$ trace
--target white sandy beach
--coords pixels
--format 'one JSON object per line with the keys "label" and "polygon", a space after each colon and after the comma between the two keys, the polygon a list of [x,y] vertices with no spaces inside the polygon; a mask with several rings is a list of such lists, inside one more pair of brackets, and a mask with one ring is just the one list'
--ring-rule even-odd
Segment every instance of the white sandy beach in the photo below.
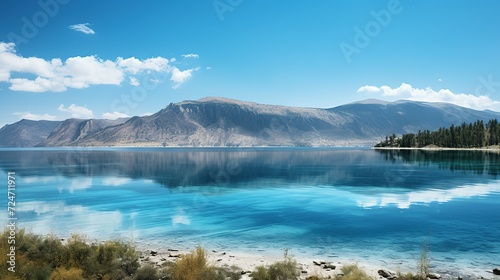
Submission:
{"label": "white sandy beach", "polygon": [[[416,261],[407,264],[397,263],[382,260],[376,261],[367,260],[360,261],[361,258],[323,257],[312,257],[299,252],[297,255],[295,250],[290,250],[290,253],[296,261],[301,272],[300,279],[304,279],[313,275],[328,279],[332,278],[341,273],[341,268],[345,265],[356,264],[370,276],[374,279],[386,279],[377,274],[380,269],[388,270],[394,273],[400,272],[405,273],[409,272],[416,273]],[[262,265],[267,266],[278,261],[283,261],[283,255],[276,252],[267,252],[263,251],[259,254],[253,252],[249,253],[245,252],[216,250],[205,248],[207,255],[210,264],[223,267],[230,267],[234,266],[238,267],[238,271],[242,271],[242,279],[251,279],[249,275],[257,267]],[[487,270],[479,268],[467,267],[461,267],[457,263],[444,269],[437,268],[438,272],[444,270],[450,273],[439,273],[442,279],[458,279],[459,275],[463,279],[488,279],[499,280],[500,276],[493,275],[492,270]],[[153,257],[150,250],[141,250],[142,256],[140,261],[144,264],[148,263],[159,265],[169,261],[176,261],[181,254],[189,253],[189,250],[181,250],[170,248],[165,249],[159,249]],[[335,269],[325,268],[325,264],[335,265]],[[430,272],[434,272],[431,259],[431,267]]]}

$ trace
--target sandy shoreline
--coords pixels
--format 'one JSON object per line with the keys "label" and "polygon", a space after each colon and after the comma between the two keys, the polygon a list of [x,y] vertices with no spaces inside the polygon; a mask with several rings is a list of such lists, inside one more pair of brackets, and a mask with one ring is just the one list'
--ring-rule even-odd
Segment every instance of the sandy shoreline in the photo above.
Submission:
{"label": "sandy shoreline", "polygon": [[[373,279],[385,279],[378,274],[378,271],[382,269],[390,271],[394,273],[400,272],[405,273],[410,272],[416,274],[416,262],[408,264],[404,263],[396,263],[389,261],[380,260],[376,263],[360,258],[324,257],[313,257],[293,249],[289,251],[297,262],[301,274],[300,279],[305,279],[310,276],[314,275],[327,279],[333,278],[341,272],[341,268],[345,265],[356,264],[369,275]],[[231,251],[205,248],[210,265],[225,267],[236,266],[242,273],[242,279],[251,279],[249,275],[258,266],[267,266],[278,261],[283,261],[283,253],[262,251],[261,253],[251,252],[242,252],[237,250]],[[431,259],[430,272],[439,274],[444,279],[487,279],[500,280],[500,276],[493,275],[492,271],[493,267],[484,270],[479,268],[473,270],[455,265],[451,265],[447,268],[433,267]],[[189,253],[191,250],[171,248],[149,249],[139,246],[138,249],[141,253],[141,264],[147,264],[160,265],[166,262],[171,262],[176,261],[181,254]],[[331,264],[335,266],[335,269],[330,268]],[[325,268],[325,264],[330,264],[326,267]]]}
{"label": "sandy shoreline", "polygon": [[[238,252],[234,252],[211,250],[206,250],[208,260],[211,265],[226,267],[236,266],[242,273],[242,279],[251,279],[249,275],[257,266],[268,266],[278,261],[282,261],[284,256],[266,255],[267,254],[260,255]],[[293,252],[290,252],[296,261],[301,273],[301,279],[305,279],[310,276],[315,275],[323,278],[334,277],[339,273],[342,266],[351,263],[344,263],[340,261],[306,258],[295,256]],[[153,251],[149,250],[141,251],[141,262],[145,264],[150,263],[150,264],[159,265],[169,261],[175,261],[182,254],[189,253],[189,251],[182,251],[175,249],[169,249],[165,250]],[[365,264],[357,264],[364,270],[375,279],[379,279],[377,266]],[[327,263],[330,268],[323,268]],[[332,270],[332,263],[336,267]],[[320,264],[319,266],[315,262]]]}

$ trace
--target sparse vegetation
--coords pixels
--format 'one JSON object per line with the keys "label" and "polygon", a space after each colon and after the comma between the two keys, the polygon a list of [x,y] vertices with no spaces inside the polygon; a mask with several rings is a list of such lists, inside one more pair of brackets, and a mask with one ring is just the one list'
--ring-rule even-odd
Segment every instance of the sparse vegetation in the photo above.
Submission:
{"label": "sparse vegetation", "polygon": [[426,279],[428,274],[429,274],[429,241],[425,239],[422,243],[421,248],[421,252],[419,260],[418,265],[419,276],[423,279]]}
{"label": "sparse vegetation", "polygon": [[423,277],[419,275],[415,275],[411,273],[401,274],[403,273],[397,273],[398,280],[426,280],[427,278],[428,277]]}
{"label": "sparse vegetation", "polygon": [[430,263],[429,256],[429,243],[428,239],[426,239],[422,242],[421,246],[421,250],[419,258],[417,264],[417,268],[418,272],[419,273],[415,274],[409,272],[405,274],[398,272],[397,274],[398,280],[426,280],[429,273],[429,267]]}
{"label": "sparse vegetation", "polygon": [[139,268],[135,274],[134,280],[156,280],[160,279],[159,275],[158,274],[158,270],[154,267],[151,265],[146,265],[140,268]]}
{"label": "sparse vegetation", "polygon": [[279,261],[273,264],[268,267],[261,266],[257,267],[255,271],[251,273],[252,279],[257,280],[294,280],[298,279],[299,275],[297,265],[297,263],[293,257],[289,254],[288,250],[285,250],[284,257],[284,261]]}
{"label": "sparse vegetation", "polygon": [[174,264],[171,270],[171,279],[176,280],[201,279],[202,276],[207,273],[208,268],[207,264],[206,255],[205,251],[199,246],[197,249],[189,254],[182,255],[180,259]]}
{"label": "sparse vegetation", "polygon": [[61,267],[59,267],[53,271],[49,279],[50,280],[82,280],[86,279],[83,276],[83,271],[80,269],[76,268],[72,268],[68,269]]}
{"label": "sparse vegetation", "polygon": [[[7,271],[9,249],[8,238],[10,232],[4,231],[1,236],[0,245],[0,279],[83,280],[89,279],[96,280],[156,280],[160,279],[173,280],[236,280],[241,279],[241,269],[235,266],[229,267],[220,267],[209,264],[205,250],[200,246],[190,253],[182,255],[176,262],[166,262],[160,267],[149,264],[141,266],[139,262],[139,255],[131,245],[120,241],[108,241],[101,243],[89,243],[83,236],[73,235],[65,244],[56,235],[50,235],[43,237],[21,230],[16,233],[16,269],[14,273]],[[298,280],[300,275],[296,260],[285,250],[284,259],[267,266],[259,266],[249,276],[255,280]],[[417,265],[417,274],[407,273],[408,274],[396,273],[399,280],[425,280],[429,272],[429,240],[423,240],[420,255]],[[351,280],[367,280],[372,279],[355,264],[341,267],[341,273],[334,279]],[[310,280],[324,279],[317,275],[313,275],[306,278]]]}
{"label": "sparse vegetation", "polygon": [[224,280],[228,278],[232,280],[236,280],[241,278],[241,274],[236,272],[237,268],[236,267],[226,268],[212,266],[208,263],[205,250],[200,245],[196,250],[188,254],[182,255],[180,259],[175,262],[169,269],[169,275],[171,280],[198,280],[196,279],[205,280]]}
{"label": "sparse vegetation", "polygon": [[342,274],[344,275],[339,275],[335,278],[337,279],[348,280],[374,280],[366,274],[366,272],[360,269],[357,264],[352,264],[350,265],[346,265],[341,268]]}
{"label": "sparse vegetation", "polygon": [[16,268],[14,273],[7,270],[7,256],[9,248],[8,240],[9,232],[5,231],[1,234],[0,251],[2,262],[0,266],[0,279],[7,279],[86,279],[126,279],[134,274],[139,267],[139,256],[131,245],[118,241],[110,241],[100,244],[89,244],[82,236],[74,235],[68,240],[67,244],[63,244],[59,238],[54,235],[44,237],[29,233],[22,229],[16,233],[15,245],[16,249]]}

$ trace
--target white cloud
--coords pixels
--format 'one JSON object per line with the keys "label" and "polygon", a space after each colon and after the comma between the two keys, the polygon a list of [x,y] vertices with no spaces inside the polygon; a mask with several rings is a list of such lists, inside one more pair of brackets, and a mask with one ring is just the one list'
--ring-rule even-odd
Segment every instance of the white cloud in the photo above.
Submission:
{"label": "white cloud", "polygon": [[119,85],[124,79],[124,75],[122,71],[116,67],[115,63],[109,60],[102,60],[94,56],[80,57],[78,56],[67,59],[64,67],[58,71],[61,75],[62,80],[67,86],[75,88],[85,88],[91,85],[102,85],[106,84],[111,85]]}
{"label": "white cloud", "polygon": [[493,100],[489,97],[485,95],[477,96],[472,94],[458,93],[454,93],[448,89],[441,89],[436,91],[429,87],[425,88],[426,89],[415,88],[408,84],[404,83],[395,89],[385,85],[380,87],[366,85],[361,87],[356,91],[359,93],[380,94],[387,97],[394,97],[416,101],[433,102],[445,102],[469,108],[480,110],[490,109],[493,110],[500,110],[500,101]]}
{"label": "white cloud", "polygon": [[107,113],[103,113],[103,115],[102,115],[104,119],[109,119],[114,120],[120,118],[126,118],[131,117],[127,115],[119,112],[105,112]]}
{"label": "white cloud", "polygon": [[200,55],[191,53],[189,54],[183,54],[182,57],[187,58],[199,58],[199,56]]}
{"label": "white cloud", "polygon": [[207,65],[206,70],[211,70],[213,68],[209,66],[208,67]]}
{"label": "white cloud", "polygon": [[379,92],[379,88],[375,86],[370,86],[366,85],[361,87],[358,89],[358,92],[370,93],[374,93]]}
{"label": "white cloud", "polygon": [[49,77],[53,77],[55,76],[53,72],[54,65],[58,65],[61,61],[57,59],[50,61],[34,57],[25,58],[17,55],[15,49],[15,44],[11,43],[6,43],[0,42],[0,81],[8,81],[10,77],[10,72],[22,72],[38,76]]}
{"label": "white cloud", "polygon": [[129,73],[136,74],[140,71],[145,70],[150,70],[159,72],[161,71],[168,70],[168,66],[169,60],[165,58],[161,57],[151,58],[144,60],[140,60],[134,57],[124,59],[121,57],[117,57],[117,65],[119,66]]}
{"label": "white cloud", "polygon": [[[174,82],[173,88],[177,88],[192,76],[192,72],[199,69],[189,69],[182,71],[170,64],[176,60],[161,57],[150,58],[142,60],[134,57],[128,58],[118,57],[115,61],[102,59],[94,55],[83,57],[77,56],[68,58],[64,61],[59,58],[48,60],[35,57],[24,57],[16,54],[15,44],[0,42],[0,82],[10,83],[10,90],[32,92],[62,92],[70,88],[82,89],[95,85],[120,85],[127,80],[133,85],[139,85],[137,77],[131,75],[147,74],[153,76],[152,80],[156,82],[161,81],[153,75],[157,73],[171,74],[170,80]],[[12,78],[11,73],[16,73],[18,77]]]}
{"label": "white cloud", "polygon": [[177,68],[173,68],[172,73],[171,79],[169,79],[175,83],[176,84],[172,87],[175,89],[177,88],[191,77],[193,72],[198,70],[200,68],[195,68],[182,71],[181,71]]}
{"label": "white cloud", "polygon": [[13,115],[20,116],[21,119],[36,120],[57,120],[57,117],[52,115],[46,114],[38,115],[40,114],[33,114],[29,112],[14,112]]}
{"label": "white cloud", "polygon": [[442,82],[442,79],[440,78],[437,80],[440,82]]}
{"label": "white cloud", "polygon": [[68,88],[62,84],[45,78],[38,77],[34,80],[31,80],[23,78],[10,79],[11,86],[8,88],[14,91],[39,92],[47,92],[45,91],[60,92],[64,91]]}
{"label": "white cloud", "polygon": [[69,105],[71,106],[66,107],[62,104],[60,104],[58,108],[59,111],[67,113],[70,113],[72,118],[78,118],[89,119],[93,118],[93,112],[85,107],[78,106],[74,104]]}
{"label": "white cloud", "polygon": [[149,79],[149,81],[153,84],[157,84],[161,82],[161,80],[157,79]]}
{"label": "white cloud", "polygon": [[140,84],[138,80],[136,79],[138,78],[133,77],[129,77],[129,81],[130,85],[135,86],[140,86]]}
{"label": "white cloud", "polygon": [[8,43],[0,42],[0,53],[7,52],[15,53],[15,43]]}
{"label": "white cloud", "polygon": [[69,28],[76,31],[81,32],[85,34],[89,34],[91,35],[95,34],[95,31],[89,27],[89,23],[84,23],[80,24],[70,25]]}

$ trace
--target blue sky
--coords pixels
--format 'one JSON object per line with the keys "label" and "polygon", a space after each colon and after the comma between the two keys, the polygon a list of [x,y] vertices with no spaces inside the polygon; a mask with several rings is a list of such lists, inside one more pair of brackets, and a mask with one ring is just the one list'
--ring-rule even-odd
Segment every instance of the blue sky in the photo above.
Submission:
{"label": "blue sky", "polygon": [[22,119],[112,118],[153,113],[173,102],[198,99],[207,96],[219,96],[262,103],[327,108],[369,98],[388,100],[408,99],[427,101],[445,101],[476,109],[490,109],[500,111],[500,32],[499,1],[434,1],[386,0],[382,1],[214,0],[153,1],[5,0],[0,2],[0,93],[3,99],[0,126]]}

